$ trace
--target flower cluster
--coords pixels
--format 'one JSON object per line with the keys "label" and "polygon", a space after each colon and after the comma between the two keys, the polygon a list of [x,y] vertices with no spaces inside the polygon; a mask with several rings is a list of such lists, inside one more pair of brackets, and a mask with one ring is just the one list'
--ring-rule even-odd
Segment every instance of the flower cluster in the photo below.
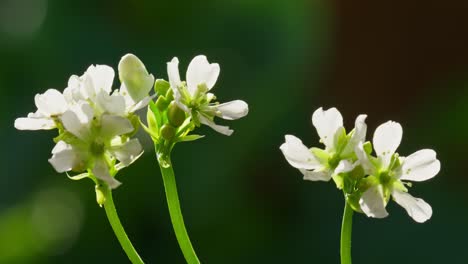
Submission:
{"label": "flower cluster", "polygon": [[170,85],[174,95],[175,101],[179,107],[190,115],[196,126],[200,126],[201,123],[209,126],[218,132],[229,136],[234,132],[228,126],[222,126],[215,124],[213,120],[215,116],[228,120],[233,120],[241,118],[247,115],[248,111],[248,104],[241,100],[236,100],[221,104],[215,101],[216,99],[215,95],[209,92],[215,84],[218,78],[221,69],[217,63],[209,63],[205,56],[199,55],[192,59],[188,67],[186,75],[187,82],[181,82],[178,68],[179,60],[175,57],[167,65],[169,80]]}
{"label": "flower cluster", "polygon": [[[158,151],[167,155],[176,142],[193,140],[203,137],[189,133],[202,124],[206,124],[222,134],[231,135],[233,131],[227,127],[214,124],[215,116],[230,120],[241,118],[248,113],[248,106],[244,101],[238,100],[220,104],[209,90],[214,86],[221,69],[217,63],[210,64],[204,55],[197,56],[190,62],[187,72],[187,83],[180,80],[177,57],[167,64],[169,82],[161,79],[155,80],[138,58],[131,54],[126,54],[119,63],[118,72],[121,85],[119,89],[112,90],[115,72],[111,67],[104,65],[91,65],[82,76],[71,76],[63,93],[55,89],[49,89],[45,93],[34,96],[37,111],[15,121],[15,127],[20,130],[44,130],[57,129],[59,134],[54,140],[56,144],[52,151],[52,156],[49,161],[58,173],[74,171],[80,174],[69,177],[73,179],[91,178],[99,187],[103,182],[113,189],[121,184],[114,177],[118,171],[134,162],[143,152],[141,144],[134,136],[141,123],[135,112],[149,104],[147,118],[149,127],[143,126],[155,142]],[[154,85],[157,97],[155,102],[149,94]]]}
{"label": "flower cluster", "polygon": [[127,54],[120,61],[118,67],[121,84],[120,89],[111,90],[115,73],[111,67],[104,65],[91,65],[82,76],[73,75],[69,78],[68,85],[62,93],[54,89],[49,89],[44,93],[35,95],[36,112],[28,114],[27,118],[18,118],[15,122],[15,128],[22,130],[39,130],[58,129],[59,134],[54,140],[56,144],[52,151],[52,156],[49,161],[58,173],[73,171],[80,174],[70,178],[75,179],[80,179],[88,177],[94,180],[98,186],[104,183],[113,189],[121,184],[114,177],[117,171],[133,163],[144,152],[137,138],[132,138],[139,126],[139,119],[134,113],[148,104],[151,99],[148,95],[154,84],[154,76],[148,73],[142,62],[135,55]]}
{"label": "flower cluster", "polygon": [[205,56],[199,55],[192,59],[188,67],[186,77],[188,81],[181,81],[178,66],[179,60],[175,57],[167,63],[167,67],[169,82],[162,79],[155,80],[155,91],[158,96],[156,102],[150,102],[147,116],[148,126],[144,128],[151,135],[156,147],[158,158],[161,164],[166,165],[168,156],[175,143],[185,141],[191,141],[201,138],[202,136],[189,133],[202,124],[208,125],[216,131],[225,135],[231,135],[234,131],[228,127],[215,124],[214,118],[219,117],[228,120],[240,119],[248,114],[248,104],[241,100],[236,100],[225,103],[218,103],[214,94],[209,92],[214,87],[220,72],[220,66],[216,63],[209,63]]}
{"label": "flower cluster", "polygon": [[[356,119],[354,129],[347,134],[343,125],[342,116],[336,108],[332,108],[325,111],[321,107],[313,113],[312,122],[318,133],[321,142],[325,145],[324,149],[314,148],[308,149],[297,136],[285,135],[286,142],[280,148],[290,165],[300,170],[306,180],[319,181],[325,181],[334,180],[338,188],[342,189],[348,202],[356,211],[361,212],[370,217],[385,218],[388,214],[385,208],[391,196],[396,203],[402,206],[415,221],[422,223],[429,219],[432,214],[432,208],[422,199],[413,197],[408,192],[408,188],[412,185],[408,181],[425,181],[435,176],[440,171],[440,163],[434,150],[424,149],[405,157],[400,156],[396,151],[402,139],[402,127],[398,122],[389,121],[379,126],[374,133],[372,143],[365,140],[367,127],[365,123],[366,115],[359,115]],[[376,156],[372,156],[372,147],[375,151]]]}

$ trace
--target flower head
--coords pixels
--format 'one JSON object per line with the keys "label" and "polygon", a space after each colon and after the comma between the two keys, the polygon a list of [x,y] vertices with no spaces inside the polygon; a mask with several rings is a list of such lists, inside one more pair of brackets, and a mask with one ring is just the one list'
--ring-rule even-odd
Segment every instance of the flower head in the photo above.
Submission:
{"label": "flower head", "polygon": [[36,95],[35,100],[37,111],[29,114],[27,118],[18,118],[15,122],[15,127],[21,130],[58,129],[59,134],[55,139],[56,145],[52,151],[52,156],[49,161],[57,172],[77,172],[82,174],[71,177],[72,179],[91,178],[98,184],[105,183],[113,189],[121,184],[114,177],[118,170],[129,165],[139,157],[143,151],[138,139],[130,137],[136,132],[138,122],[133,121],[138,118],[133,112],[147,105],[151,98],[148,94],[153,86],[154,78],[146,69],[139,59],[134,55],[126,54],[119,63],[119,74],[122,84],[121,89],[112,91],[112,86],[115,74],[111,67],[104,65],[91,65],[82,76],[73,75],[69,78],[68,85],[63,94],[54,89],[49,89],[43,94]]}
{"label": "flower head", "polygon": [[248,112],[248,104],[241,100],[236,100],[221,104],[217,102],[215,95],[209,92],[214,86],[218,78],[221,69],[217,63],[209,63],[205,56],[199,55],[192,59],[188,67],[186,75],[186,82],[181,82],[178,66],[179,61],[175,56],[172,61],[167,63],[167,67],[170,86],[173,91],[174,97],[176,102],[179,107],[190,115],[196,125],[204,124],[209,126],[218,132],[226,135],[230,135],[234,132],[228,127],[215,124],[214,117],[219,117],[228,120],[234,120],[244,117]]}
{"label": "flower head", "polygon": [[[354,147],[365,140],[366,131],[367,127],[365,123],[366,115],[359,115],[356,120],[355,127],[351,132],[347,134],[343,125],[343,119],[340,113],[335,107],[324,111],[321,107],[312,114],[312,122],[320,138],[320,142],[325,145],[325,149],[313,148],[309,149],[297,137],[290,135],[285,136],[286,141],[280,148],[290,165],[300,170],[304,174],[304,179],[315,181],[319,180],[323,181],[327,181],[341,173],[349,172],[355,168],[358,164],[356,156],[354,154]],[[340,189],[342,184],[340,178],[335,178]]]}
{"label": "flower head", "polygon": [[386,217],[388,213],[385,208],[391,196],[395,202],[402,206],[413,219],[417,222],[424,222],[430,218],[432,214],[432,207],[420,198],[416,198],[410,195],[406,187],[411,185],[404,182],[405,180],[418,182],[427,180],[435,176],[440,170],[440,162],[436,157],[436,151],[429,149],[424,149],[416,152],[406,157],[401,157],[396,151],[402,139],[402,128],[400,124],[392,121],[388,121],[377,128],[374,134],[373,143],[377,157],[372,157],[369,152],[365,150],[361,142],[356,148],[356,153],[364,169],[369,176],[366,180],[367,190],[363,193],[359,203],[362,210],[367,216],[372,217],[381,218]]}
{"label": "flower head", "polygon": [[406,188],[412,185],[404,181],[423,181],[433,177],[440,171],[440,163],[432,149],[424,149],[416,152],[405,158],[400,156],[396,151],[402,139],[402,129],[400,124],[392,121],[379,125],[374,134],[373,141],[376,157],[371,156],[372,144],[365,141],[367,127],[365,123],[366,115],[360,115],[356,118],[355,127],[350,133],[346,134],[341,114],[334,107],[325,111],[319,107],[312,116],[312,122],[317,130],[321,142],[325,145],[325,149],[307,148],[301,140],[291,135],[285,135],[286,141],[280,148],[290,165],[300,170],[306,180],[319,181],[327,181],[332,178],[339,189],[342,189],[346,200],[353,210],[363,213],[370,217],[381,218],[386,217],[388,214],[385,208],[391,197],[406,210],[413,219],[418,222],[424,222],[432,216],[432,209],[424,200],[411,196]]}

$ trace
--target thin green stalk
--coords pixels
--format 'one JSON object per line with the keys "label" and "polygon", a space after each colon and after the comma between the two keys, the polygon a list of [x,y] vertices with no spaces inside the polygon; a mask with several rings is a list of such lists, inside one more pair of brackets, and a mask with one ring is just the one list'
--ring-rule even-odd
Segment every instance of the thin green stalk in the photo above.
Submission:
{"label": "thin green stalk", "polygon": [[117,214],[115,206],[113,200],[111,191],[108,187],[103,188],[105,194],[106,200],[104,204],[105,212],[117,238],[128,257],[133,264],[142,264],[144,263],[133,246],[128,237],[121,223]]}
{"label": "thin green stalk", "polygon": [[169,155],[165,160],[159,163],[161,171],[165,189],[168,206],[172,223],[179,245],[188,264],[199,264],[200,262],[194,250],[187,232],[185,226],[180,206],[177,190],[176,182],[174,173],[171,161]]}
{"label": "thin green stalk", "polygon": [[341,264],[350,264],[352,263],[351,258],[351,242],[352,228],[352,224],[353,210],[345,198],[345,205],[342,222],[341,233],[340,251],[341,259]]}

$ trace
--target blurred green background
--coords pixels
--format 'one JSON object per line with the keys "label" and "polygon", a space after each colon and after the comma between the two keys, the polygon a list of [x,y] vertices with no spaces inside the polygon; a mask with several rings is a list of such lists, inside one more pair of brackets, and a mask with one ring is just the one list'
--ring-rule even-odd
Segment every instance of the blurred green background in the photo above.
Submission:
{"label": "blurred green background", "polygon": [[[0,263],[129,263],[108,224],[103,210],[96,205],[93,182],[86,180],[75,182],[55,172],[47,161],[51,155],[53,131],[18,131],[13,128],[14,119],[35,110],[33,96],[49,88],[64,89],[70,75],[83,73],[90,64],[106,64],[115,68],[121,56],[127,53],[137,54],[156,77],[167,79],[166,64],[174,55],[180,58],[182,74],[193,56],[203,54],[221,66],[221,74],[214,91],[221,101],[240,99],[249,102],[250,112],[246,118],[231,122],[218,122],[230,125],[236,132],[229,138],[204,127],[199,132],[207,136],[196,142],[176,145],[173,158],[184,217],[192,241],[202,263],[339,263],[339,236],[343,201],[341,193],[330,183],[303,181],[300,172],[288,165],[279,149],[287,133],[300,137],[307,146],[319,146],[318,137],[311,123],[311,114],[318,107],[336,107],[343,113],[348,130],[359,113],[368,113],[369,139],[377,125],[390,119],[403,123],[404,137],[399,152],[406,155],[423,148],[435,148],[443,167],[438,176],[428,182],[418,183],[410,190],[413,195],[424,199],[433,206],[433,218],[423,224],[416,224],[401,207],[389,203],[390,216],[384,220],[369,219],[360,214],[354,216],[353,257],[355,263],[465,263],[468,258],[468,197],[467,186],[468,72],[468,2],[452,0],[441,2],[414,1],[326,0],[271,1],[263,0],[213,1],[114,1],[0,0],[0,110],[2,149],[0,153]],[[170,223],[160,174],[149,140],[142,138],[148,146],[145,155],[132,166],[122,171],[118,177],[124,184],[113,192],[116,206],[129,236],[147,263],[185,263]]]}

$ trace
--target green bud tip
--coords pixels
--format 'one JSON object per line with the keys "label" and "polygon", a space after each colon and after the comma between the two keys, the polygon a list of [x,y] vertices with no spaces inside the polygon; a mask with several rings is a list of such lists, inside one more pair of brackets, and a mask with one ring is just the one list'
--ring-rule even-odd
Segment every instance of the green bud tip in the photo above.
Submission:
{"label": "green bud tip", "polygon": [[165,95],[168,90],[169,90],[170,86],[169,82],[166,81],[162,79],[157,79],[155,83],[154,88],[155,92],[160,95]]}
{"label": "green bud tip", "polygon": [[174,94],[172,89],[168,89],[165,95],[165,97],[166,97],[168,101],[172,101],[174,98]]}
{"label": "green bud tip", "polygon": [[170,100],[169,102],[164,96],[159,96],[156,102],[156,106],[160,112],[164,112],[167,108],[169,104]]}

